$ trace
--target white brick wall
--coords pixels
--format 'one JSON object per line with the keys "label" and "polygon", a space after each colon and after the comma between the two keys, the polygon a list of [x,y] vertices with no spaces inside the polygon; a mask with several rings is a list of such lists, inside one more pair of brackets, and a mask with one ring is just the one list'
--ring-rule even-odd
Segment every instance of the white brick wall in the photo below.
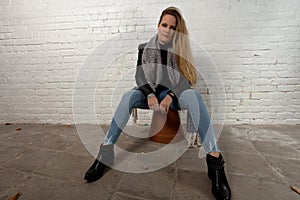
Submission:
{"label": "white brick wall", "polygon": [[[88,95],[90,90],[95,91],[95,97],[88,100],[95,100],[95,110],[101,123],[109,123],[118,99],[114,99],[134,85],[132,73],[127,73],[135,67],[137,48],[139,42],[146,41],[153,35],[160,12],[167,6],[172,5],[180,7],[188,24],[192,39],[196,41],[206,50],[220,71],[224,81],[224,86],[226,93],[226,124],[242,123],[259,124],[300,124],[300,58],[300,2],[296,0],[259,0],[253,1],[231,0],[190,0],[186,1],[156,0],[66,0],[62,1],[58,0],[0,0],[0,53],[1,72],[0,81],[0,123],[11,122],[55,123],[74,123],[72,111],[72,97],[74,85],[81,69],[90,65],[86,61],[103,43],[119,33],[124,34],[121,41],[124,48],[115,50],[113,45],[105,47],[109,53],[117,55],[121,51],[122,56],[110,65],[107,70],[101,71],[94,65],[94,76],[99,78],[96,88],[85,88],[89,83],[82,83],[82,88]],[[91,114],[83,112],[80,118],[85,122],[91,122]],[[205,94],[207,90],[201,89],[210,111],[209,95]],[[127,81],[118,82],[128,76]],[[132,51],[123,55],[126,49]],[[114,89],[119,82],[120,89]],[[147,119],[147,113],[141,117]],[[82,100],[87,100],[84,94]]]}

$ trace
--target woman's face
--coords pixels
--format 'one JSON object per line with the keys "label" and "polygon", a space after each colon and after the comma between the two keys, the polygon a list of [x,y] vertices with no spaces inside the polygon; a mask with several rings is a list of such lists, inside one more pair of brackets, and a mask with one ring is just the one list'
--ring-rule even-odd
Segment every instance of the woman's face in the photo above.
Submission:
{"label": "woman's face", "polygon": [[176,18],[173,16],[169,14],[165,14],[167,15],[164,15],[159,25],[158,26],[158,39],[160,44],[165,44],[169,43],[172,39],[175,32],[176,26]]}

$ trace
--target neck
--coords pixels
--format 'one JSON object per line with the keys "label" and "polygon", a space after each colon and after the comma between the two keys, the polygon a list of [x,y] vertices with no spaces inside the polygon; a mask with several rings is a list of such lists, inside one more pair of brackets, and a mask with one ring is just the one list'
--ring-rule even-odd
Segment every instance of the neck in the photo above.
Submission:
{"label": "neck", "polygon": [[161,43],[159,40],[159,44],[160,48],[165,50],[169,48],[172,44],[172,42],[165,43]]}

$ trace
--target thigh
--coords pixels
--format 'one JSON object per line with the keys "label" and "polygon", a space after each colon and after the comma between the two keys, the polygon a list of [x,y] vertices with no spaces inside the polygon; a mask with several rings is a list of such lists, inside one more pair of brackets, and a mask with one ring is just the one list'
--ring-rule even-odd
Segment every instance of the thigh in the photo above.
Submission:
{"label": "thigh", "polygon": [[199,107],[199,103],[201,103],[202,99],[201,94],[193,89],[187,89],[182,92],[179,98],[179,104],[181,109],[188,109],[190,107]]}
{"label": "thigh", "polygon": [[139,108],[146,109],[150,108],[148,106],[147,100],[144,96],[142,92],[140,90],[132,89],[134,90],[129,91],[124,94],[124,95],[128,96],[125,98],[128,98],[130,107],[133,109],[134,108]]}

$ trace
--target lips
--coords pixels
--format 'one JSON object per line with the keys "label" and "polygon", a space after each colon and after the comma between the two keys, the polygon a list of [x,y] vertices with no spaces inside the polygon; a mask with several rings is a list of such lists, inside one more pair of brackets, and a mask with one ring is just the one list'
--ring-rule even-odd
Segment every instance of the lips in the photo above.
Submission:
{"label": "lips", "polygon": [[163,37],[169,38],[171,36],[167,34],[162,34]]}
{"label": "lips", "polygon": [[160,31],[159,33],[159,37],[161,42],[165,43],[169,42],[172,38],[172,33],[168,32]]}

